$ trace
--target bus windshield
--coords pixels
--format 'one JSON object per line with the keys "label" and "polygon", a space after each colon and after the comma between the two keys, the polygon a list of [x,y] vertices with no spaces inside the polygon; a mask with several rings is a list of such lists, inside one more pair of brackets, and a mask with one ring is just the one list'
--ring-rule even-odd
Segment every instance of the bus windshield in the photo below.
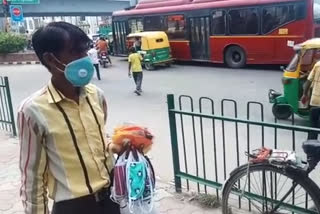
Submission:
{"label": "bus windshield", "polygon": [[314,19],[316,22],[320,22],[320,0],[314,0]]}

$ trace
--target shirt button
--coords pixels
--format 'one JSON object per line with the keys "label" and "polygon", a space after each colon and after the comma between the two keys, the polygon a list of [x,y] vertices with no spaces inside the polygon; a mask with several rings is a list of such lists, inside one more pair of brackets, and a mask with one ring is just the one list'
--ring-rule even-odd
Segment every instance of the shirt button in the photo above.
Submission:
{"label": "shirt button", "polygon": [[95,150],[94,150],[96,154],[98,154],[100,150],[96,148]]}

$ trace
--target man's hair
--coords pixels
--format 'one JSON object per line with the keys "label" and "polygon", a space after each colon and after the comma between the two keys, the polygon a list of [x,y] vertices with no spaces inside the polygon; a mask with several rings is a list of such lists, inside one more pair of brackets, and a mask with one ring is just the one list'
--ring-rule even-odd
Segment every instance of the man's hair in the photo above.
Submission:
{"label": "man's hair", "polygon": [[32,43],[36,54],[43,65],[47,66],[43,59],[43,54],[47,52],[49,53],[58,54],[64,49],[67,42],[71,44],[71,49],[76,52],[80,52],[85,51],[84,48],[88,49],[88,47],[90,40],[86,34],[78,27],[66,22],[52,22],[46,26],[41,28],[35,32],[32,38]]}
{"label": "man's hair", "polygon": [[130,53],[136,53],[136,51],[135,47],[131,47],[129,50]]}

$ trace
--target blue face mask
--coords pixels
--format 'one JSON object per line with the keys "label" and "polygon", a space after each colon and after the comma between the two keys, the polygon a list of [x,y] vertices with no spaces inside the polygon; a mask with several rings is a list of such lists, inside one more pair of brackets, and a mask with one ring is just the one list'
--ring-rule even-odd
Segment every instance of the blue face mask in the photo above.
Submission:
{"label": "blue face mask", "polygon": [[66,78],[73,86],[78,87],[82,87],[88,84],[91,80],[93,76],[94,72],[94,67],[92,62],[91,59],[87,56],[74,61],[73,61],[65,66],[64,74]]}

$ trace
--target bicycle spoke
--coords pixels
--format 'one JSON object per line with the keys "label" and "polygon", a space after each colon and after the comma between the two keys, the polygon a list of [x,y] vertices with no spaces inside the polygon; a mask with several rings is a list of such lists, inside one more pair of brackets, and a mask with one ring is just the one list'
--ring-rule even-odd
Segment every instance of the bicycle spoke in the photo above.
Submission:
{"label": "bicycle spoke", "polygon": [[[315,205],[314,198],[309,197],[304,187],[296,183],[289,177],[279,172],[271,170],[257,170],[249,173],[250,175],[244,174],[237,180],[233,182],[232,191],[236,194],[229,196],[228,206],[232,210],[232,214],[244,213],[255,214],[259,213],[264,214],[309,214],[315,212],[309,209]],[[247,176],[251,178],[249,183]]]}

